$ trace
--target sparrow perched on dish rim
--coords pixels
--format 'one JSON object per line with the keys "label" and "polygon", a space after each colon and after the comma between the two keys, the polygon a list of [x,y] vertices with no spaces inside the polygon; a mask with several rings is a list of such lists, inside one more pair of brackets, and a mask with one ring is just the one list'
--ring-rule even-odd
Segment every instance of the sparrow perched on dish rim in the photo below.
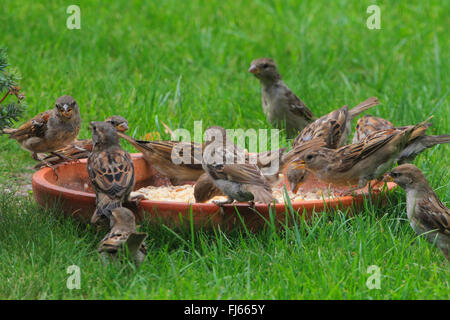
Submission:
{"label": "sparrow perched on dish rim", "polygon": [[415,166],[411,164],[404,164],[395,168],[387,174],[388,178],[392,179],[395,183],[404,189],[406,193],[407,215],[409,221],[412,228],[418,235],[425,234],[428,241],[435,243],[443,252],[447,260],[449,260],[450,240],[450,210],[440,200],[430,186],[427,180],[421,171]]}
{"label": "sparrow perched on dish rim", "polygon": [[[64,148],[56,151],[59,154],[63,156],[63,158],[52,155],[51,154],[45,157],[35,168],[40,168],[48,164],[55,165],[61,163],[66,162],[67,159],[71,161],[80,159],[87,158],[92,151],[93,147],[92,139],[85,139],[77,140],[77,139]],[[110,116],[104,121],[112,124],[118,132],[125,132],[128,128],[128,123],[126,119],[120,116]]]}
{"label": "sparrow perched on dish rim", "polygon": [[54,108],[39,114],[16,129],[9,128],[3,129],[3,133],[8,134],[10,139],[16,139],[22,148],[31,152],[33,159],[40,161],[38,153],[50,153],[61,158],[64,157],[56,152],[56,151],[70,144],[77,136],[79,132],[81,124],[81,120],[79,108],[75,100],[70,96],[65,95],[60,97],[56,100]]}
{"label": "sparrow perched on dish rim", "polygon": [[129,196],[135,184],[135,174],[134,165],[132,160],[130,154],[121,148],[116,130],[111,123],[101,122],[90,122],[90,128],[92,132],[93,149],[87,160],[87,170],[96,195],[96,210],[91,219],[91,223],[95,224],[102,218],[110,218],[112,209],[122,206],[123,202],[129,200]]}
{"label": "sparrow perched on dish rim", "polygon": [[[439,144],[450,143],[450,135],[426,135],[424,131],[422,135],[414,136],[408,141],[407,145],[400,155],[397,160],[399,164],[410,163],[421,153],[427,149]],[[358,121],[354,141],[359,141],[370,135],[375,133],[383,128],[403,130],[407,127],[395,127],[386,120],[382,118],[370,116],[365,116]],[[428,126],[432,125],[430,122]]]}
{"label": "sparrow perched on dish rim", "polygon": [[308,176],[308,172],[304,169],[288,162],[299,153],[305,152],[309,148],[316,148],[321,146],[333,149],[335,149],[345,145],[351,128],[351,121],[357,116],[366,110],[380,103],[376,97],[371,97],[353,108],[349,110],[347,105],[341,108],[333,111],[325,115],[306,126],[293,142],[293,147],[285,156],[283,162],[287,165],[286,176],[291,192],[296,193],[301,182]]}
{"label": "sparrow perched on dish rim", "polygon": [[120,260],[128,253],[137,266],[144,261],[147,250],[144,241],[148,234],[141,232],[137,232],[134,214],[129,209],[122,207],[111,209],[110,225],[111,229],[101,241],[98,248],[98,252],[104,257],[106,261],[113,260]]}
{"label": "sparrow perched on dish rim", "polygon": [[[248,163],[243,159],[236,159],[236,155],[233,150],[228,150],[226,141],[227,137],[224,129],[220,127],[211,127],[206,130],[206,140],[202,164],[205,171],[214,182],[217,187],[229,198],[224,201],[214,201],[217,205],[221,206],[225,204],[229,204],[235,201],[242,202],[248,202],[252,205],[256,202],[260,202],[268,204],[277,201],[273,198],[271,187],[269,183],[261,172],[257,165]],[[226,161],[230,159],[234,161]]]}
{"label": "sparrow perched on dish rim", "polygon": [[414,126],[404,128],[404,130],[391,129],[377,132],[358,143],[344,146],[338,149],[332,149],[321,147],[314,149],[310,149],[302,153],[291,161],[297,168],[309,170],[321,181],[338,186],[352,186],[357,185],[357,188],[351,188],[348,193],[364,187],[369,181],[375,178],[378,179],[394,164],[408,142],[412,137],[419,136],[425,132],[427,128],[429,119]]}

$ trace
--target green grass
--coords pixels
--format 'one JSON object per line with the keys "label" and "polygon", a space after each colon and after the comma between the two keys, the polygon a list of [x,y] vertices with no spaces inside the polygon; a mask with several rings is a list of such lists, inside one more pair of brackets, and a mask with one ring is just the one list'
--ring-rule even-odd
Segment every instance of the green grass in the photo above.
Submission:
{"label": "green grass", "polygon": [[[449,38],[447,34],[449,3],[438,1],[199,1],[81,1],[81,30],[67,30],[67,2],[3,1],[1,19],[2,45],[8,48],[10,63],[22,72],[21,86],[26,96],[28,117],[51,107],[58,96],[70,93],[80,105],[84,124],[79,137],[89,137],[87,123],[117,113],[127,118],[136,138],[158,130],[166,139],[161,120],[172,128],[183,127],[192,131],[194,120],[203,120],[203,127],[221,125],[227,128],[268,128],[260,103],[259,82],[246,72],[252,59],[268,55],[276,60],[286,82],[318,116],[345,104],[352,106],[375,94],[383,104],[369,111],[398,125],[417,123],[434,114],[430,135],[449,133]],[[340,213],[318,216],[309,226],[304,223],[275,232],[270,228],[252,235],[240,230],[225,233],[218,231],[181,232],[162,226],[143,225],[141,229],[149,232],[149,254],[144,264],[136,271],[129,265],[103,268],[95,249],[102,236],[73,221],[58,218],[58,209],[42,210],[28,197],[15,197],[3,190],[29,184],[33,159],[14,142],[0,135],[0,239],[0,299],[131,298],[166,299],[449,299],[450,270],[440,251],[421,238],[417,238],[406,221],[404,191],[395,191],[386,207],[374,208],[370,205],[358,216],[350,218]],[[439,146],[418,157],[415,162],[423,171],[442,200],[448,204],[450,191],[449,181],[448,146]],[[375,2],[381,7],[381,30],[366,29],[366,8]],[[81,266],[81,290],[68,290],[66,268],[73,264]],[[380,290],[369,290],[365,284],[369,276],[366,272],[369,265],[379,265],[382,274]]]}

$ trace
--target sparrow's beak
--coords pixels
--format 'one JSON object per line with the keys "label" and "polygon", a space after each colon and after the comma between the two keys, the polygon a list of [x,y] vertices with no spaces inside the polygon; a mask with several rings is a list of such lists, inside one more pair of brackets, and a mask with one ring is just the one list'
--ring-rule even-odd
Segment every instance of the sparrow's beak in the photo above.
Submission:
{"label": "sparrow's beak", "polygon": [[248,72],[252,73],[253,74],[258,74],[259,72],[259,70],[256,65],[251,65],[249,69],[248,68]]}
{"label": "sparrow's beak", "polygon": [[70,118],[72,114],[72,108],[70,107],[66,104],[64,104],[63,107],[62,112],[63,116],[68,117],[66,118]]}
{"label": "sparrow's beak", "polygon": [[129,128],[127,123],[125,122],[123,122],[116,126],[117,131],[124,132],[128,130]]}
{"label": "sparrow's beak", "polygon": [[296,183],[292,182],[291,184],[290,182],[290,188],[293,193],[296,194],[301,184],[302,183]]}

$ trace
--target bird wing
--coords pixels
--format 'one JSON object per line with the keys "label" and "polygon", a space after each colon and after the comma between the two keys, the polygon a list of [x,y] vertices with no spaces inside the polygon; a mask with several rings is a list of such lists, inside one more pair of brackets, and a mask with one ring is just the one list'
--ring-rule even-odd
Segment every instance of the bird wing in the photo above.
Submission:
{"label": "bird wing", "polygon": [[25,140],[31,137],[44,137],[47,130],[47,124],[54,110],[49,110],[39,114],[27,122],[23,124],[17,129],[4,129],[3,132],[9,134],[11,138],[16,140],[21,141]]}
{"label": "bird wing", "polygon": [[290,112],[309,121],[311,121],[316,118],[315,117],[314,115],[302,100],[299,99],[291,90],[287,90],[285,94],[285,97],[288,103],[289,109]]}
{"label": "bird wing", "polygon": [[103,151],[96,156],[92,154],[88,159],[88,173],[91,180],[96,189],[112,198],[121,199],[134,184],[135,178],[134,166],[129,153],[121,149],[118,149],[111,152],[107,150]]}
{"label": "bird wing", "polygon": [[371,134],[375,133],[377,131],[392,129],[394,128],[393,124],[386,120],[382,118],[369,115],[365,115],[359,119],[356,126],[355,138],[353,144],[360,141]]}
{"label": "bird wing", "polygon": [[[184,166],[195,169],[202,170],[201,162],[202,164],[202,153],[203,145],[197,143],[191,142],[165,141],[151,141],[137,140],[123,133],[118,132],[119,137],[120,137],[131,143],[135,148],[143,153],[150,153],[155,155],[168,161],[179,160],[177,163],[180,163]],[[189,163],[182,161],[184,157],[184,149],[190,150],[191,153]],[[178,145],[180,151],[174,154],[172,159],[172,152],[173,148]]]}
{"label": "bird wing", "polygon": [[384,146],[391,142],[394,138],[399,132],[394,129],[390,129],[377,132],[358,143],[353,144],[342,147],[336,150],[335,156],[340,160],[335,163],[337,170],[341,172],[349,170],[352,167],[357,163],[368,157],[372,155]]}
{"label": "bird wing", "polygon": [[417,204],[418,207],[416,211],[417,213],[417,219],[428,229],[436,229],[445,234],[450,235],[450,210],[441,202],[437,196],[433,193],[428,199],[424,199]]}
{"label": "bird wing", "polygon": [[293,143],[293,147],[301,143],[313,140],[319,138],[326,142],[326,146],[330,148],[336,148],[344,133],[346,128],[346,123],[348,116],[348,106],[345,106],[337,110],[333,111],[328,114],[323,116],[315,121],[304,128],[301,132],[295,139]]}
{"label": "bird wing", "polygon": [[262,174],[260,170],[256,165],[246,163],[244,164],[235,164],[215,165],[216,180],[217,179],[222,179],[244,184],[248,184],[261,186],[270,188],[265,178]]}

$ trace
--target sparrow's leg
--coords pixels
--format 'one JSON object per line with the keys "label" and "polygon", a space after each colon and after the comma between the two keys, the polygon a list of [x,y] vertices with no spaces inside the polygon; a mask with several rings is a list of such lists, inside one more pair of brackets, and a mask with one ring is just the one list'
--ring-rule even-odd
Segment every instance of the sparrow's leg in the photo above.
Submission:
{"label": "sparrow's leg", "polygon": [[145,199],[146,199],[144,195],[140,194],[129,198],[128,201],[133,203],[138,207],[141,201]]}

